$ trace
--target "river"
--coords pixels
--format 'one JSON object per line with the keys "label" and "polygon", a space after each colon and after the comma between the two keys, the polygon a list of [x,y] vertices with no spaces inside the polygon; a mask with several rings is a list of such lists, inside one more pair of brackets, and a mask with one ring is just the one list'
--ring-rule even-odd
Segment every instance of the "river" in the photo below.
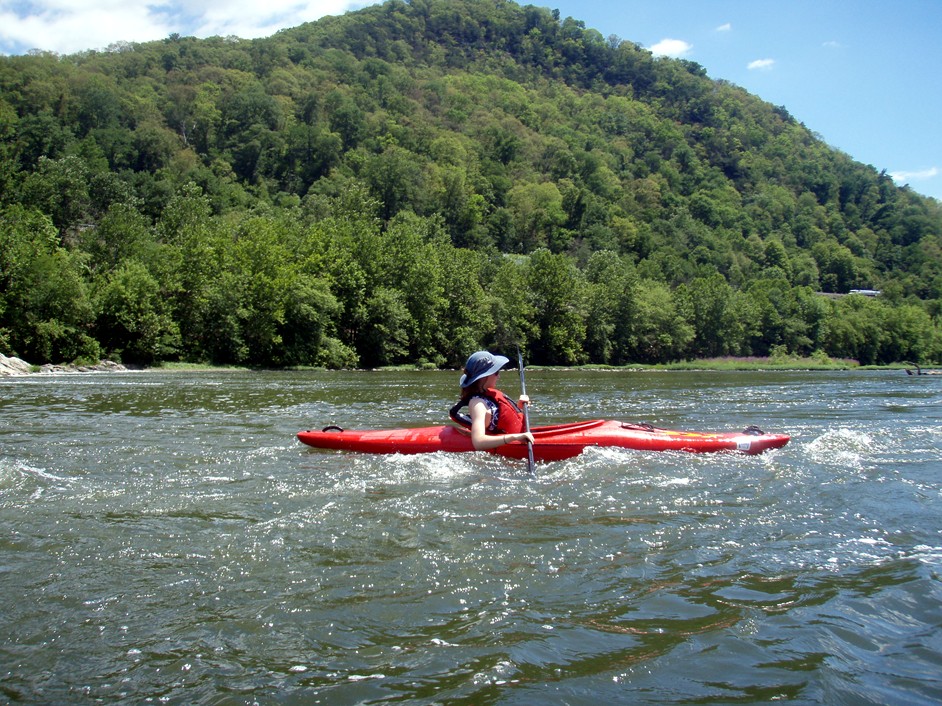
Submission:
{"label": "river", "polygon": [[[793,435],[789,446],[760,456],[591,450],[570,461],[539,465],[534,479],[523,464],[483,454],[372,456],[312,450],[295,441],[297,430],[335,424],[350,428],[441,424],[456,393],[457,372],[145,372],[39,375],[0,381],[0,702],[18,704],[593,704],[712,704],[781,702],[803,704],[942,704],[942,377],[910,377],[901,372],[658,372],[533,370],[526,376],[533,424],[604,417],[695,430],[736,430],[752,424]],[[507,393],[519,391],[514,372],[501,378]]]}

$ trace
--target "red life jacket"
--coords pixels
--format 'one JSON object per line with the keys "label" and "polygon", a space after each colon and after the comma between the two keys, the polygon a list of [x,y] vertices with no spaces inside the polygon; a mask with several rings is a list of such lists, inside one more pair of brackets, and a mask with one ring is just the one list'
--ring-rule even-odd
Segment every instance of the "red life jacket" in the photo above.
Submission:
{"label": "red life jacket", "polygon": [[450,418],[457,423],[470,428],[472,424],[470,416],[459,411],[464,407],[468,405],[473,397],[481,397],[493,403],[496,407],[496,414],[492,414],[491,423],[486,431],[490,434],[504,433],[513,434],[523,432],[525,426],[523,413],[512,400],[499,390],[493,389],[480,392],[471,398],[460,400],[450,411]]}

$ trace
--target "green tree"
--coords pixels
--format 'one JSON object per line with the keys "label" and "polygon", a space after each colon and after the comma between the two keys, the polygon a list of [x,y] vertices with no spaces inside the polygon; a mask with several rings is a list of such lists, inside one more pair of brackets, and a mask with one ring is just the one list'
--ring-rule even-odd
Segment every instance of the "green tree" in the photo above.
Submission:
{"label": "green tree", "polygon": [[415,201],[422,177],[420,162],[415,155],[406,150],[394,145],[389,145],[380,153],[372,156],[368,159],[364,168],[364,178],[375,198],[382,204],[381,215],[384,220],[388,220],[405,207]]}
{"label": "green tree", "polygon": [[440,254],[452,247],[438,220],[423,219],[410,213],[397,216],[383,235],[381,249],[376,255],[381,263],[380,280],[383,286],[401,293],[401,301],[406,305],[413,328],[408,334],[408,352],[412,360],[422,360],[440,365],[445,362],[439,352],[443,346],[442,313],[447,305],[441,279]]}
{"label": "green tree", "polygon": [[636,317],[635,302],[638,280],[634,267],[628,259],[609,250],[592,253],[584,271],[587,284],[586,293],[586,335],[585,346],[589,359],[596,362],[616,364],[629,362],[629,338],[630,322]]}
{"label": "green tree", "polygon": [[416,326],[401,291],[385,287],[378,287],[366,303],[366,318],[360,348],[360,357],[363,364],[368,367],[381,366],[409,362],[410,336]]}
{"label": "green tree", "polygon": [[326,282],[321,278],[299,275],[286,291],[284,321],[281,327],[282,349],[276,361],[283,365],[305,365],[322,364],[332,367],[342,366],[351,360],[349,352],[343,353],[330,336],[333,329],[333,319],[339,315],[340,308],[336,299],[330,292]]}
{"label": "green tree", "polygon": [[145,364],[170,359],[177,354],[180,344],[179,330],[172,318],[167,300],[162,296],[157,282],[144,265],[134,260],[129,260],[110,274],[96,296],[98,312],[96,327],[99,339],[109,354],[123,362]]}
{"label": "green tree", "polygon": [[163,264],[166,269],[164,286],[172,302],[173,318],[179,325],[184,356],[191,360],[201,361],[234,362],[243,358],[232,351],[239,350],[238,335],[230,324],[236,310],[227,306],[231,301],[227,291],[229,280],[225,259],[231,239],[224,238],[220,232],[221,225],[213,220],[211,205],[200,187],[191,182],[181,187],[164,208],[155,229],[159,241],[168,247],[168,256]]}
{"label": "green tree", "polygon": [[11,197],[11,190],[14,183],[14,178],[18,168],[14,141],[19,119],[13,107],[4,99],[0,97],[0,204],[8,202]]}
{"label": "green tree", "polygon": [[[486,294],[486,305],[490,320],[493,324],[493,332],[482,340],[486,347],[493,345],[502,350],[512,350],[518,345],[528,353],[528,359],[532,359],[532,353],[538,345],[536,341],[540,333],[537,317],[537,305],[535,297],[528,283],[529,273],[527,265],[517,258],[503,256],[499,258],[493,265],[495,269],[491,276],[486,276],[482,286]],[[461,354],[466,358],[473,350],[465,349]]]}
{"label": "green tree", "polygon": [[695,335],[693,327],[688,324],[684,312],[680,310],[670,289],[662,282],[646,280],[640,282],[635,300],[635,315],[631,324],[631,343],[630,356],[633,361],[645,363],[662,363],[683,358],[687,353],[688,347]]}
{"label": "green tree", "polygon": [[86,284],[82,276],[83,268],[80,258],[63,249],[58,249],[51,254],[43,254],[31,263],[33,285],[29,294],[26,316],[28,329],[24,353],[28,360],[35,362],[56,362],[82,360],[97,361],[100,356],[100,346],[89,334],[94,318],[94,312]]}
{"label": "green tree", "polygon": [[527,253],[540,248],[549,247],[555,252],[562,250],[568,243],[565,238],[560,240],[558,231],[566,221],[566,214],[563,208],[562,196],[555,184],[549,183],[522,184],[513,188],[508,196],[510,205],[514,213],[514,228],[518,238],[517,252]]}
{"label": "green tree", "polygon": [[[440,351],[445,365],[460,367],[470,352],[481,348],[499,339],[490,332],[497,330],[493,315],[493,305],[497,303],[489,299],[484,284],[485,278],[486,258],[481,254],[470,250],[446,247],[439,255],[440,274],[444,306],[441,311],[442,341]],[[500,340],[520,344],[525,342],[522,336],[505,335]],[[502,322],[514,327],[513,316],[509,316],[510,321]],[[511,263],[510,267],[519,268]]]}
{"label": "green tree", "polygon": [[878,362],[887,363],[909,361],[923,364],[940,359],[942,352],[939,324],[934,323],[928,312],[920,305],[904,304],[886,312],[878,357]]}
{"label": "green tree", "polygon": [[78,358],[97,359],[100,352],[97,344],[89,333],[94,314],[84,279],[82,258],[58,246],[56,230],[48,217],[35,211],[16,205],[0,210],[0,347],[5,353],[18,355],[34,363],[73,361]]}
{"label": "green tree", "polygon": [[873,299],[855,295],[843,298],[832,304],[832,311],[826,322],[823,338],[825,351],[830,357],[855,359],[863,365],[872,365],[878,361],[885,328],[884,307]]}
{"label": "green tree", "polygon": [[[782,279],[764,279],[754,281],[746,291],[750,301],[750,311],[749,316],[753,318],[755,326],[750,344],[751,352],[756,355],[768,355],[774,346],[785,346],[791,330],[801,326],[802,322],[793,318],[793,301],[788,283]],[[792,348],[788,352],[795,352]]]}
{"label": "green tree", "polygon": [[133,258],[145,263],[157,260],[157,244],[146,217],[131,204],[118,203],[112,205],[96,227],[87,228],[81,234],[79,240],[82,248],[90,257],[95,269],[105,271],[113,270],[123,261]]}
{"label": "green tree", "polygon": [[571,365],[585,362],[584,344],[586,333],[584,314],[585,281],[581,274],[567,256],[540,249],[531,254],[527,268],[527,288],[531,292],[538,335],[537,339],[531,343],[530,349],[534,362]]}
{"label": "green tree", "polygon": [[246,362],[257,365],[269,365],[273,363],[283,343],[279,330],[284,320],[284,306],[283,295],[288,283],[284,265],[289,256],[285,250],[284,235],[279,223],[264,218],[254,218],[242,225],[231,248],[231,259],[226,264],[231,267],[240,291],[238,313],[242,339],[246,345],[248,356]]}
{"label": "green tree", "polygon": [[90,201],[87,170],[79,158],[70,156],[57,160],[40,158],[37,170],[25,176],[22,187],[22,202],[26,205],[37,209],[50,216],[57,229],[62,233],[81,224],[85,219],[88,213]]}
{"label": "green tree", "polygon": [[722,275],[716,273],[708,277],[695,278],[688,286],[682,286],[677,295],[686,300],[685,308],[691,312],[689,321],[695,334],[689,351],[695,356],[712,357],[737,354],[743,349],[745,333],[743,324],[736,315],[734,291]]}
{"label": "green tree", "polygon": [[817,242],[812,249],[812,254],[817,262],[822,289],[827,292],[846,293],[852,288],[857,287],[858,277],[857,261],[852,252],[845,247],[833,241]]}

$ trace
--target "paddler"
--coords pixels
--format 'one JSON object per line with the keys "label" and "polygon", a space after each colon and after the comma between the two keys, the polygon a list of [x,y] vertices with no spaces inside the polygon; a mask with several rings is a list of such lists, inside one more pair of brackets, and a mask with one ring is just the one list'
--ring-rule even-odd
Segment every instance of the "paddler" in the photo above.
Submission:
{"label": "paddler", "polygon": [[[461,399],[449,412],[453,421],[471,429],[471,441],[476,450],[492,449],[514,442],[534,442],[533,435],[525,430],[525,423],[522,408],[530,402],[528,396],[521,395],[517,404],[495,387],[500,371],[510,362],[508,358],[485,351],[477,351],[468,358],[460,381]],[[469,409],[469,415],[460,411],[466,405]]]}

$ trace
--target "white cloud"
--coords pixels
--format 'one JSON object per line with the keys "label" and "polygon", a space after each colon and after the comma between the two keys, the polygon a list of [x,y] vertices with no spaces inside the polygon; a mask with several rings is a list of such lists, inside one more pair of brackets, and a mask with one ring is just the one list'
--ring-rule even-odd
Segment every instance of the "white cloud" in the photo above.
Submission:
{"label": "white cloud", "polygon": [[656,56],[664,56],[678,58],[685,56],[692,50],[693,46],[684,40],[665,38],[650,47],[650,51]]}
{"label": "white cloud", "polygon": [[775,59],[761,59],[750,62],[747,66],[748,70],[769,70],[773,67],[775,63]]}
{"label": "white cloud", "polygon": [[281,29],[371,4],[368,0],[358,2],[345,0],[267,0],[260,2],[249,0],[195,0],[185,3],[180,0],[36,0],[24,3],[12,3],[0,0],[0,52],[21,53],[33,48],[65,54],[91,49],[101,49],[117,42],[142,42],[165,38],[173,33],[200,37],[233,35],[245,38],[267,36]]}
{"label": "white cloud", "polygon": [[824,41],[822,45],[827,48],[831,48],[838,49],[843,48],[843,45],[839,42],[835,40]]}
{"label": "white cloud", "polygon": [[[267,0],[261,3],[256,0],[237,0],[230,2],[223,0],[203,0],[204,7],[196,23],[195,34],[202,37],[234,35],[243,38],[254,38],[270,35],[282,28],[292,27],[330,15],[341,14],[355,6],[361,7],[370,3],[362,2],[357,3],[344,0]],[[188,10],[192,13],[193,5],[187,5]]]}
{"label": "white cloud", "polygon": [[924,181],[934,178],[940,174],[940,169],[936,167],[932,167],[927,169],[914,171],[896,171],[888,173],[895,183],[903,184],[915,181]]}
{"label": "white cloud", "polygon": [[144,2],[117,3],[109,0],[97,0],[81,7],[65,2],[60,3],[41,1],[24,7],[30,12],[24,15],[8,9],[0,15],[0,47],[15,49],[19,47],[27,50],[34,48],[62,53],[69,53],[92,48],[101,48],[117,41],[147,41],[167,36],[171,31],[151,10]]}
{"label": "white cloud", "polygon": [[728,32],[732,30],[732,25],[728,22],[721,25],[716,28],[716,31],[721,32]]}

